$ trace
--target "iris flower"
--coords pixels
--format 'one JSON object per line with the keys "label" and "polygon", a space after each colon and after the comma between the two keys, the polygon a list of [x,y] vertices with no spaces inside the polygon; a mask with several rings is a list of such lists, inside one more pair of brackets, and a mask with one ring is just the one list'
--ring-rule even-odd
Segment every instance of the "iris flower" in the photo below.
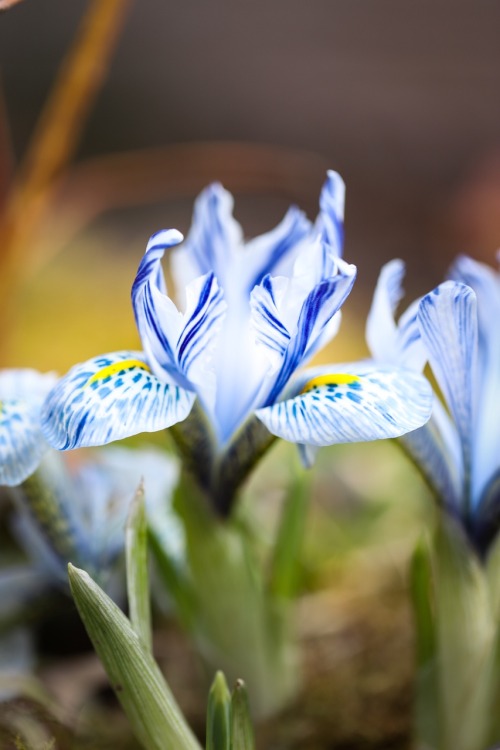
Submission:
{"label": "iris flower", "polygon": [[396,324],[393,316],[402,295],[401,282],[404,271],[403,262],[396,260],[386,265],[381,272],[367,326],[367,342],[377,360],[420,370],[429,362],[441,396],[435,399],[432,416],[425,426],[401,439],[448,512],[460,522],[474,548],[484,558],[500,526],[500,336],[497,327],[500,317],[500,276],[497,271],[468,257],[459,257],[451,269],[448,280],[411,305]]}
{"label": "iris flower", "polygon": [[29,569],[3,571],[0,581],[4,604],[9,600],[8,589],[12,587],[12,602],[16,602],[16,595],[30,589],[33,580],[39,590],[41,584],[67,582],[67,561],[84,567],[99,576],[106,575],[123,547],[125,521],[133,494],[141,479],[145,480],[147,509],[173,558],[182,558],[182,532],[176,519],[169,510],[169,501],[178,478],[177,462],[157,449],[134,450],[115,447],[66,457],[51,448],[43,438],[40,425],[40,408],[47,393],[57,380],[55,373],[42,374],[30,369],[0,370],[0,484],[8,487],[7,493],[15,502],[14,533],[32,561]]}
{"label": "iris flower", "polygon": [[340,321],[339,309],[352,289],[357,269],[341,258],[343,238],[344,183],[336,173],[330,171],[321,193],[319,215],[313,224],[294,206],[275,229],[245,243],[240,225],[232,218],[233,197],[218,184],[210,185],[196,201],[192,226],[184,245],[173,253],[172,271],[178,290],[185,290],[182,313],[168,295],[161,265],[162,255],[184,241],[177,229],[161,230],[150,239],[132,287],[132,301],[143,350],[114,352],[96,357],[73,368],[51,391],[43,409],[43,426],[48,441],[60,450],[103,444],[141,432],[177,426],[172,433],[198,479],[221,513],[228,513],[236,490],[243,477],[276,436],[307,447],[399,436],[422,425],[430,415],[432,394],[426,380],[415,372],[356,363],[313,370],[299,371],[336,334]]}
{"label": "iris flower", "polygon": [[55,373],[42,374],[34,370],[27,369],[7,369],[0,371],[0,485],[15,486],[19,484],[35,471],[49,447],[42,434],[40,423],[40,413],[44,398],[57,381]]}

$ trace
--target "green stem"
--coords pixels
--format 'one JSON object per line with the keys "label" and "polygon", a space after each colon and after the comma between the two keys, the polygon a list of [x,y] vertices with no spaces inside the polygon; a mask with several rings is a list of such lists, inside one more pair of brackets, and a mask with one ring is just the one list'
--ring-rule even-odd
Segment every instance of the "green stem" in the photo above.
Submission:
{"label": "green stem", "polygon": [[260,563],[257,560],[248,530],[234,519],[223,521],[216,515],[206,498],[188,478],[184,477],[176,501],[176,509],[183,522],[186,538],[186,559],[193,591],[195,612],[190,621],[192,634],[211,673],[216,669],[222,669],[232,684],[241,677],[247,685],[253,714],[261,716],[272,713],[285,704],[297,687],[297,657],[291,620],[291,604],[282,597],[277,597],[266,587]]}

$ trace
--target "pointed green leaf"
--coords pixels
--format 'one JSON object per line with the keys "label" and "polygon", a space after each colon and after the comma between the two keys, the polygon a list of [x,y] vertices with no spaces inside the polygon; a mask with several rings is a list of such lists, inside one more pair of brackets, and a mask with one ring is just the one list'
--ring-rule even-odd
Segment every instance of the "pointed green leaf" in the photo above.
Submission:
{"label": "pointed green leaf", "polygon": [[143,485],[141,480],[131,505],[126,527],[126,553],[127,585],[129,609],[129,615],[132,626],[147,648],[151,651],[152,645],[150,600],[149,587],[147,546],[148,538]]}
{"label": "pointed green leaf", "polygon": [[200,746],[193,735],[150,652],[146,650],[142,640],[137,634],[126,617],[116,605],[85,572],[75,568],[70,564],[68,568],[71,590],[81,617],[98,655],[103,664],[109,679],[138,739],[146,750],[200,750]]}
{"label": "pointed green leaf", "polygon": [[253,727],[250,714],[248,696],[245,684],[242,680],[237,680],[232,694],[231,705],[231,750],[255,750],[255,743]]}
{"label": "pointed green leaf", "polygon": [[226,680],[223,673],[219,671],[216,675],[210,690],[208,700],[207,715],[206,738],[206,750],[231,750],[230,741],[230,713],[231,699]]}

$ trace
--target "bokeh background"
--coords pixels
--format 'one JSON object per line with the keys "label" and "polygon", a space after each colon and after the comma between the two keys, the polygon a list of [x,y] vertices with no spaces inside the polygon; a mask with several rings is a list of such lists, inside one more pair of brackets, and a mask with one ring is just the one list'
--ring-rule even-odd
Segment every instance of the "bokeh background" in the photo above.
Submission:
{"label": "bokeh background", "polygon": [[[62,176],[50,210],[31,241],[38,249],[18,258],[23,270],[1,329],[0,365],[63,370],[98,353],[139,346],[130,303],[130,287],[149,235],[165,226],[189,229],[193,198],[211,180],[220,180],[236,195],[236,215],[249,237],[272,228],[293,201],[314,217],[326,168],[339,170],[347,184],[345,258],[358,266],[358,281],[344,308],[341,333],[320,359],[341,361],[365,355],[364,324],[381,264],[396,256],[406,260],[408,301],[439,284],[455,254],[463,252],[492,263],[500,241],[500,4],[489,0],[420,1],[354,0],[255,0],[251,3],[137,0],[131,4],[102,86],[83,128],[77,152]],[[341,446],[321,453],[311,491],[313,498],[303,560],[300,630],[306,649],[307,693],[299,709],[261,742],[265,748],[405,748],[409,746],[413,639],[408,601],[407,564],[415,541],[431,517],[432,504],[421,480],[393,445]],[[0,17],[0,198],[4,196],[31,139],[38,118],[90,2],[82,0],[24,0]],[[291,446],[281,445],[264,463],[247,491],[247,503],[265,523],[274,521],[293,457]],[[204,691],[192,698],[193,665],[177,632],[159,641],[159,650],[175,692],[193,720],[203,723]],[[63,705],[70,685],[81,685],[79,667],[65,663],[45,670],[44,680]]]}
{"label": "bokeh background", "polygon": [[[347,183],[345,258],[359,266],[358,282],[345,311],[345,328],[336,345],[337,356],[344,359],[344,349],[363,354],[362,326],[380,264],[397,255],[408,264],[407,288],[411,294],[422,293],[440,281],[455,253],[466,252],[491,262],[500,243],[500,47],[498,43],[500,5],[488,1],[443,3],[427,2],[316,0],[311,5],[295,0],[236,4],[221,0],[208,3],[143,0],[132,4],[105,82],[90,114],[70,177],[59,194],[60,207],[40,238],[53,256],[25,284],[15,320],[16,332],[6,354],[7,363],[66,368],[77,358],[136,341],[128,297],[130,284],[148,236],[158,228],[171,225],[185,231],[189,225],[192,199],[206,182],[220,178],[237,196],[236,214],[249,236],[272,227],[292,200],[314,216],[325,168],[338,169]],[[22,156],[53,80],[69,48],[88,3],[81,0],[27,0],[0,17],[1,84],[14,160]],[[243,144],[228,151],[212,147],[216,144]],[[88,220],[67,218],[80,211]]]}

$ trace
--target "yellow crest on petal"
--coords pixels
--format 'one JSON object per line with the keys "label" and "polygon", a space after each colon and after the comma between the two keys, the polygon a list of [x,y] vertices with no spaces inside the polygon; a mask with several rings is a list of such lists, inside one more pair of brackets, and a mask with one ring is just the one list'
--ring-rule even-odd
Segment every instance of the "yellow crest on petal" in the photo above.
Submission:
{"label": "yellow crest on petal", "polygon": [[86,387],[96,382],[104,380],[117,374],[125,371],[137,368],[147,372],[151,372],[151,370],[147,364],[137,359],[130,359],[126,360],[123,360],[104,367],[90,377],[85,386]]}
{"label": "yellow crest on petal", "polygon": [[348,385],[357,382],[361,379],[357,376],[345,373],[333,373],[331,374],[321,375],[311,379],[304,386],[301,391],[302,394],[323,386],[331,386]]}

